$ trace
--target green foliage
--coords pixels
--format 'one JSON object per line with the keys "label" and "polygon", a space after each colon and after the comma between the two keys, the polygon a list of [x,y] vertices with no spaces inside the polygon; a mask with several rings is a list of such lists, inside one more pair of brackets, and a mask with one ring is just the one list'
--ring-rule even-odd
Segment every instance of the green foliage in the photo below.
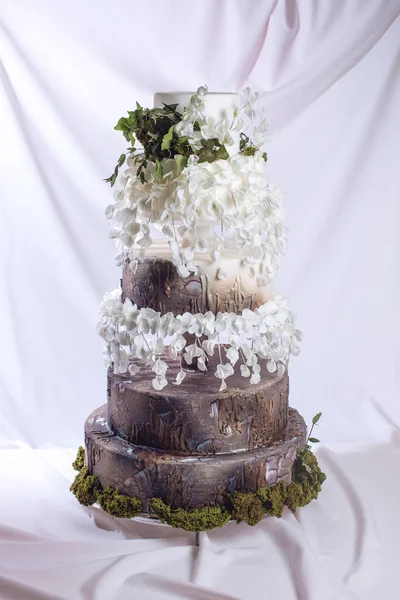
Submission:
{"label": "green foliage", "polygon": [[312,433],[314,428],[318,423],[323,413],[319,412],[313,417],[312,421],[312,425],[307,439],[304,448],[300,449],[297,454],[297,458],[296,461],[301,461],[302,469],[307,472],[311,474],[311,468],[306,459],[309,452],[311,448],[310,442],[313,443],[319,443],[320,440],[314,437],[312,437]]}
{"label": "green foliage", "polygon": [[102,492],[98,494],[97,500],[103,510],[114,517],[127,518],[131,518],[137,516],[142,511],[142,502],[137,498],[128,496],[121,494],[117,489],[107,486]]}
{"label": "green foliage", "polygon": [[237,524],[243,521],[250,525],[254,525],[258,523],[265,513],[261,499],[256,494],[250,493],[235,492],[231,495],[230,499],[233,508],[232,513],[232,518],[236,520]]}
{"label": "green foliage", "polygon": [[97,495],[101,488],[98,478],[90,474],[87,466],[84,466],[79,472],[71,486],[70,489],[77,499],[82,505],[89,506],[93,504],[97,501]]}
{"label": "green foliage", "polygon": [[188,162],[188,158],[179,154],[176,154],[175,157],[174,157],[178,167],[179,172],[182,172],[185,167],[186,167]]}
{"label": "green foliage", "polygon": [[[213,162],[219,159],[227,159],[229,155],[224,145],[219,143],[217,138],[209,140],[199,139],[201,148],[195,152],[189,141],[189,136],[178,136],[175,130],[175,125],[182,120],[182,115],[176,111],[177,104],[168,105],[164,104],[163,108],[146,109],[137,104],[137,108],[133,111],[128,111],[128,116],[120,118],[114,129],[122,132],[126,140],[132,145],[127,151],[128,156],[135,157],[135,161],[138,165],[137,176],[142,183],[146,183],[144,171],[149,160],[157,164],[156,178],[159,182],[162,178],[162,160],[173,157],[177,161],[179,170],[182,171],[187,164],[188,157],[196,153],[199,158],[199,162]],[[123,154],[119,159],[112,175],[105,180],[113,186],[118,176],[119,169],[125,162],[127,155]],[[143,149],[143,152],[138,151],[134,146],[137,139]],[[194,122],[194,131],[200,131],[199,123]]]}
{"label": "green foliage", "polygon": [[286,503],[289,509],[294,512],[297,508],[304,506],[318,497],[322,483],[326,480],[326,475],[321,470],[315,456],[307,447],[305,453],[303,448],[299,450],[292,468],[292,483],[288,486],[287,491]]}
{"label": "green foliage", "polygon": [[167,150],[169,150],[174,136],[174,125],[171,125],[170,129],[168,131],[163,137],[162,141],[161,148],[162,151]]}
{"label": "green foliage", "polygon": [[286,483],[282,481],[277,484],[270,487],[260,488],[256,493],[262,502],[264,508],[266,512],[271,516],[281,517],[284,509],[286,497]]}
{"label": "green foliage", "polygon": [[[111,184],[112,187],[114,185],[118,175],[119,169],[124,163],[126,159],[126,154],[122,154],[119,159],[113,173],[109,178],[105,179],[106,182]],[[133,148],[131,149],[127,149],[130,150],[136,150]]]}
{"label": "green foliage", "polygon": [[[240,152],[245,156],[253,156],[259,149],[253,144],[248,136],[242,132],[240,135]],[[267,154],[265,151],[262,155],[262,157],[267,163]]]}
{"label": "green foliage", "polygon": [[[174,509],[158,498],[152,498],[149,502],[150,511],[162,521],[172,526],[189,531],[201,531],[223,526],[232,518],[238,523],[244,521],[250,525],[254,525],[260,521],[264,514],[281,517],[285,504],[292,512],[317,498],[326,476],[321,470],[314,454],[307,447],[298,450],[292,469],[292,482],[288,486],[282,481],[272,486],[258,489],[255,493],[247,492],[235,492],[228,497],[226,507],[216,506],[186,509],[180,508]],[[104,511],[115,517],[133,518],[142,512],[142,503],[138,498],[124,495],[116,489],[109,486],[103,490],[97,477],[90,474],[88,467],[84,465],[84,449],[80,446],[76,459],[73,464],[78,473],[70,488],[80,503],[88,507],[97,501]]]}
{"label": "green foliage", "polygon": [[220,144],[217,138],[213,138],[208,140],[202,139],[200,141],[202,148],[196,153],[199,158],[199,163],[204,162],[213,162],[219,159],[226,159],[230,157],[224,145]]}
{"label": "green foliage", "polygon": [[320,419],[322,415],[322,412],[317,413],[314,417],[313,416],[312,423],[313,425],[317,424]]}
{"label": "green foliage", "polygon": [[149,501],[150,510],[162,521],[172,526],[183,529],[187,531],[202,531],[212,529],[217,527],[221,527],[229,521],[231,517],[230,513],[223,507],[215,507],[207,506],[200,508],[190,509],[186,510],[181,508],[177,509],[173,509],[158,498],[154,498]]}
{"label": "green foliage", "polygon": [[161,181],[163,176],[163,167],[161,162],[157,159],[156,160],[156,172],[155,174],[157,181]]}
{"label": "green foliage", "polygon": [[78,449],[77,455],[75,460],[72,464],[72,466],[76,471],[80,471],[84,466],[85,452],[83,446],[80,446]]}

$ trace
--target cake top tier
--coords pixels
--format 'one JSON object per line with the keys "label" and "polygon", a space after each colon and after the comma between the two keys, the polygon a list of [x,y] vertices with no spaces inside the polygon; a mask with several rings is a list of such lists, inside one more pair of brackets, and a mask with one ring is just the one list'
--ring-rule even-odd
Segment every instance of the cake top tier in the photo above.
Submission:
{"label": "cake top tier", "polygon": [[[266,166],[267,156],[264,148],[266,133],[266,122],[261,113],[256,111],[257,94],[252,94],[248,88],[242,96],[234,93],[208,93],[206,86],[201,86],[195,93],[185,92],[156,93],[154,99],[154,107],[149,109],[139,105],[119,120],[116,127],[132,145],[120,158],[113,174],[108,180],[112,185],[118,181],[119,187],[114,204],[108,207],[106,213],[112,224],[111,236],[117,240],[119,265],[128,259],[131,263],[153,255],[155,238],[162,236],[170,251],[170,259],[177,268],[179,275],[184,278],[201,270],[198,253],[205,255],[213,266],[212,278],[222,279],[226,270],[224,263],[227,249],[236,254],[240,262],[240,270],[253,279],[256,287],[269,286],[278,268],[280,255],[284,253],[286,234],[282,224],[283,210],[282,195],[279,189],[269,181]],[[126,161],[127,167],[121,177],[118,171]]]}

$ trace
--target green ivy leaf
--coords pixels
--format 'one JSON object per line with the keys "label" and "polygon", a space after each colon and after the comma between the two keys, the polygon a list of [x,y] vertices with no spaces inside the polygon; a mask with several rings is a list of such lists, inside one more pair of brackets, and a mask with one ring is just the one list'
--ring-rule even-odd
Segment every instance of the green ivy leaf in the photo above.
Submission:
{"label": "green ivy leaf", "polygon": [[179,172],[182,172],[185,167],[187,166],[188,158],[179,154],[176,154],[175,157],[174,157],[178,167]]}
{"label": "green ivy leaf", "polygon": [[120,158],[118,159],[117,166],[120,167],[123,165],[126,159],[126,155],[125,154],[121,154]]}
{"label": "green ivy leaf", "polygon": [[160,181],[163,177],[163,167],[161,162],[157,159],[156,160],[156,170],[155,175],[158,181]]}
{"label": "green ivy leaf", "polygon": [[317,439],[318,438],[310,437],[309,440],[310,442],[314,443],[318,443],[321,441]]}
{"label": "green ivy leaf", "polygon": [[126,133],[130,132],[131,126],[130,119],[129,119],[125,117],[121,117],[114,128],[115,130],[120,131]]}
{"label": "green ivy leaf", "polygon": [[169,129],[168,131],[163,137],[161,148],[162,151],[167,150],[169,150],[170,147],[173,139],[174,129],[175,125],[172,125]]}
{"label": "green ivy leaf", "polygon": [[312,423],[315,425],[320,419],[322,415],[322,412],[317,413],[314,417],[313,416]]}
{"label": "green ivy leaf", "polygon": [[166,110],[166,112],[176,112],[177,106],[178,108],[178,103],[174,104],[169,104],[163,103],[164,107]]}

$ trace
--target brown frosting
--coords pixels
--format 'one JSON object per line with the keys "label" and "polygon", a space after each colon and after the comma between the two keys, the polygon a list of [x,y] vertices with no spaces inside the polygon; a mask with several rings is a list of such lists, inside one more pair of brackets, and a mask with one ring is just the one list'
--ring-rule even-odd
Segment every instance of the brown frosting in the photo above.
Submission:
{"label": "brown frosting", "polygon": [[[241,376],[237,365],[234,373],[227,381],[228,389],[223,392],[218,392],[220,380],[214,376],[215,367],[203,372],[196,370],[189,372],[180,386],[171,383],[160,392],[153,389],[151,382],[155,374],[147,367],[134,377],[113,374],[111,369],[108,374],[108,425],[115,434],[134,444],[150,446],[170,451],[194,454],[207,454],[242,449],[251,449],[266,446],[281,436],[287,425],[289,382],[287,374],[282,377],[269,374],[263,365],[262,379],[259,384],[251,385],[248,379]],[[169,361],[168,379],[173,381],[179,369],[178,362]]]}

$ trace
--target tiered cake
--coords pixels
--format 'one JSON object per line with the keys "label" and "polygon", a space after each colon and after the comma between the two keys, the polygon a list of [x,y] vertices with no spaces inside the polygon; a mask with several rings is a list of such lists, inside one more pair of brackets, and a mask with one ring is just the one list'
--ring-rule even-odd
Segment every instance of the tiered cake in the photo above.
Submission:
{"label": "tiered cake", "polygon": [[[224,517],[217,524],[233,518],[253,523],[265,512],[280,515],[285,501],[292,509],[315,497],[323,478],[306,444],[306,425],[298,412],[288,406],[289,383],[287,369],[290,353],[298,353],[300,336],[284,298],[274,292],[272,283],[285,245],[281,192],[270,183],[265,170],[267,157],[262,147],[267,127],[254,110],[256,96],[246,89],[244,101],[238,94],[209,94],[204,86],[195,93],[155,94],[155,109],[143,109],[139,105],[115,126],[132,145],[127,156],[122,154],[110,182],[118,187],[114,203],[106,210],[118,248],[117,261],[122,267],[121,288],[103,298],[99,332],[105,340],[108,365],[107,403],[93,412],[85,422],[85,458],[78,462],[80,473],[72,489],[85,505],[97,501],[113,515],[132,516],[139,513],[191,529],[181,517],[195,515],[193,529],[212,527],[211,511]],[[122,175],[118,171],[126,161],[127,168]],[[134,147],[136,139],[143,146],[139,151]],[[293,479],[295,461],[298,479]],[[309,493],[312,476],[315,488]]]}

